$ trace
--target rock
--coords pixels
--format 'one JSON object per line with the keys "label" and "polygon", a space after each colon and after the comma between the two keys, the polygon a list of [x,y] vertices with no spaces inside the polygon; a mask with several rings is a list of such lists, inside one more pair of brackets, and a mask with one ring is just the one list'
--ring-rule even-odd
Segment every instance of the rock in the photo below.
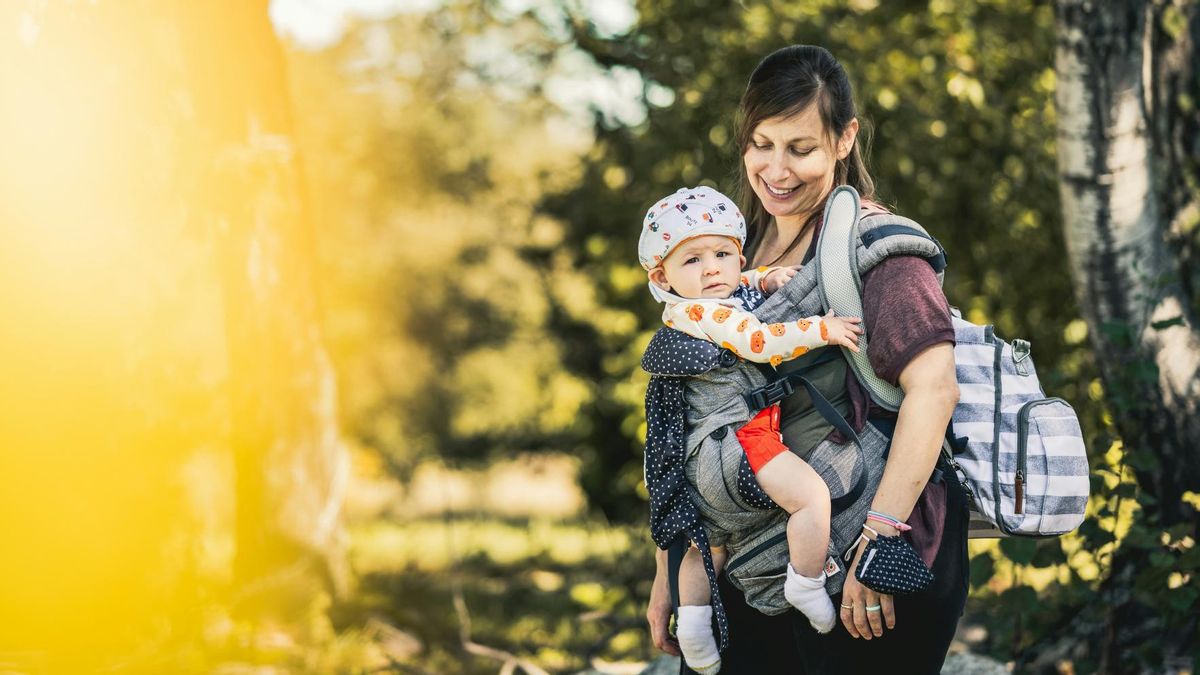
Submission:
{"label": "rock", "polygon": [[947,656],[941,671],[942,675],[1008,675],[1009,669],[1003,664],[986,656],[965,652],[952,653]]}
{"label": "rock", "polygon": [[678,657],[665,655],[650,662],[640,675],[677,675],[680,671],[680,658]]}
{"label": "rock", "polygon": [[[1009,670],[1005,665],[995,660],[985,656],[969,653],[951,653],[947,658],[941,671],[942,675],[1009,675]],[[678,675],[680,667],[680,661],[678,657],[663,656],[650,662],[640,675]]]}

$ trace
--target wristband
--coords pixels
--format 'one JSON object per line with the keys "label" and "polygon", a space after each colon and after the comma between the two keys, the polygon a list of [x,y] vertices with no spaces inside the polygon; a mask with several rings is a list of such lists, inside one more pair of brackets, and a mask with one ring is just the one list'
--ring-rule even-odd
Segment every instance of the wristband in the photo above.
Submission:
{"label": "wristband", "polygon": [[867,521],[875,521],[884,523],[890,525],[901,532],[906,532],[912,529],[908,524],[904,523],[893,517],[876,511],[870,510],[867,516]]}

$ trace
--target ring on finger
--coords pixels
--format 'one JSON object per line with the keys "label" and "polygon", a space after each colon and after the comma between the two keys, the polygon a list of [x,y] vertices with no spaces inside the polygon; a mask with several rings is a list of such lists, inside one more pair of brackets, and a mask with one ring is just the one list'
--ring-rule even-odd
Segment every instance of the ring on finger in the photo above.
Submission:
{"label": "ring on finger", "polygon": [[842,609],[853,610],[853,605],[848,605],[844,603],[840,605]]}
{"label": "ring on finger", "polygon": [[866,612],[873,612],[882,610],[881,609],[881,604],[878,604],[874,605],[865,607]]}

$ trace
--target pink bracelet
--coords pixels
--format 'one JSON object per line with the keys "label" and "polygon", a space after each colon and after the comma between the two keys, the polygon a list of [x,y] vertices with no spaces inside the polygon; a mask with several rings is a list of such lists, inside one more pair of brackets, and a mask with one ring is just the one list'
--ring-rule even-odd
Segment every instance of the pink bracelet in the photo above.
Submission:
{"label": "pink bracelet", "polygon": [[870,511],[867,517],[867,521],[872,521],[872,520],[890,525],[901,532],[906,532],[912,530],[911,526],[907,524],[881,514],[877,514]]}

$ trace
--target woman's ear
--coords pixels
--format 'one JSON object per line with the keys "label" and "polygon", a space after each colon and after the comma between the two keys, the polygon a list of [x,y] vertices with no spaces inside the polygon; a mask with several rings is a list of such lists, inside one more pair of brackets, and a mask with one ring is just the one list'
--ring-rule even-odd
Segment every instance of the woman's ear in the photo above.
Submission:
{"label": "woman's ear", "polygon": [[648,272],[649,281],[664,290],[669,291],[670,289],[670,285],[666,279],[665,272],[661,266],[659,266],[652,269]]}
{"label": "woman's ear", "polygon": [[859,123],[857,118],[853,118],[848,124],[841,137],[838,141],[837,155],[837,159],[841,160],[846,158],[853,147],[859,128]]}

